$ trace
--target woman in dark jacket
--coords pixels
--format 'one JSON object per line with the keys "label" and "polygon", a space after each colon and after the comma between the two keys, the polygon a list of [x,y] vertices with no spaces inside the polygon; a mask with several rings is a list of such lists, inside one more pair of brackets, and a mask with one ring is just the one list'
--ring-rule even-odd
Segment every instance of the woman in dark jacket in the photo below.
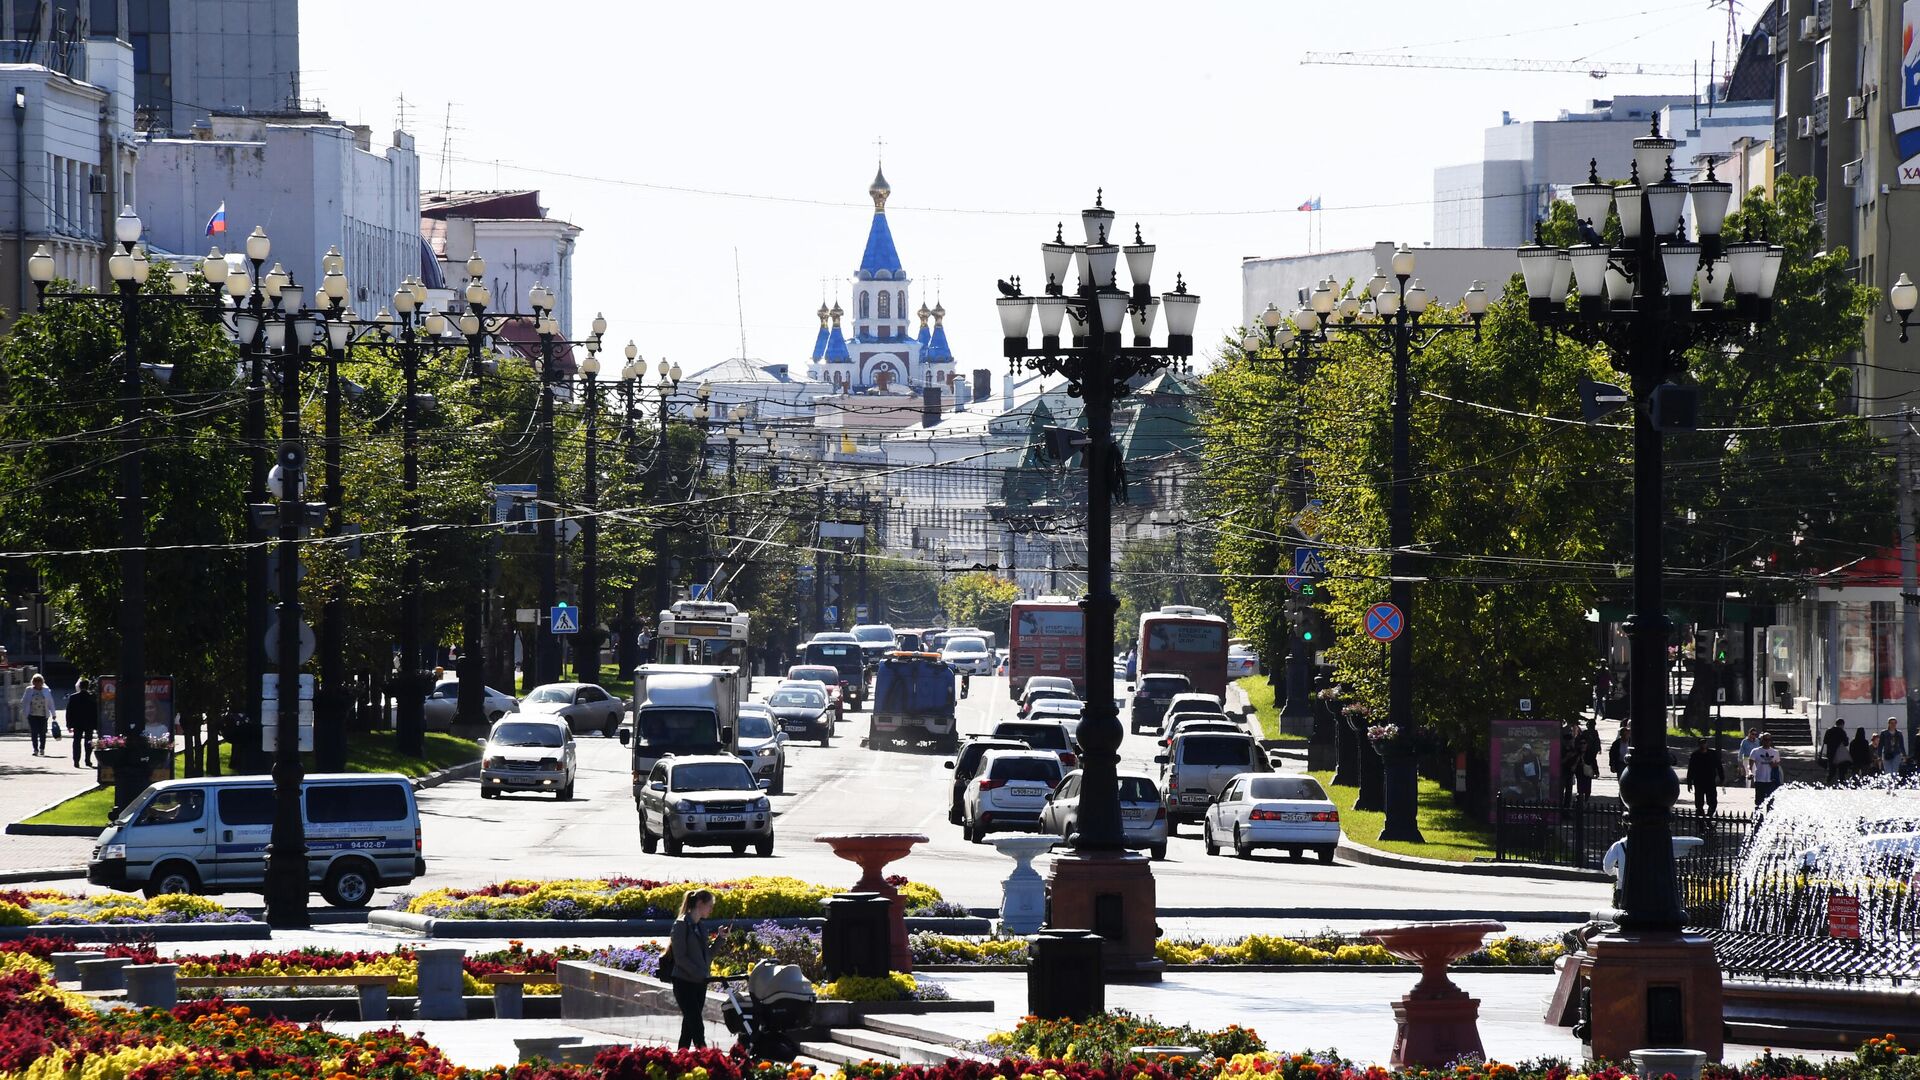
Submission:
{"label": "woman in dark jacket", "polygon": [[1860,777],[1872,774],[1875,770],[1874,749],[1865,734],[1864,727],[1858,727],[1855,734],[1848,744],[1848,755],[1851,763],[1853,776]]}
{"label": "woman in dark jacket", "polygon": [[678,1048],[706,1047],[704,1010],[707,984],[711,976],[711,936],[702,921],[711,914],[716,899],[712,891],[697,888],[684,895],[679,916],[673,925],[670,934],[671,970],[661,973],[670,981],[682,1018]]}

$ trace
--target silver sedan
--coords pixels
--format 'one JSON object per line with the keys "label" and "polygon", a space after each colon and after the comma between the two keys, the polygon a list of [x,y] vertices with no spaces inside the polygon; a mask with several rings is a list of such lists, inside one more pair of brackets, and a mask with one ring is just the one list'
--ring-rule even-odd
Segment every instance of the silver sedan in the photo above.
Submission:
{"label": "silver sedan", "polygon": [[529,692],[520,702],[521,712],[529,716],[548,716],[564,720],[576,734],[599,733],[610,738],[614,736],[627,710],[625,699],[610,694],[599,685],[584,683],[555,683],[540,686]]}

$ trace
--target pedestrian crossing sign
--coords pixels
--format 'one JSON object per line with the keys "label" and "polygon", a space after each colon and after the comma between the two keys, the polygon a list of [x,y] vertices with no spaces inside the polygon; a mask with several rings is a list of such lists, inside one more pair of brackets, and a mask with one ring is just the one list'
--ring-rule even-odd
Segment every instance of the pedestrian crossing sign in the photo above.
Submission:
{"label": "pedestrian crossing sign", "polygon": [[551,609],[550,616],[550,631],[555,634],[574,634],[579,632],[578,615],[577,610],[564,603]]}

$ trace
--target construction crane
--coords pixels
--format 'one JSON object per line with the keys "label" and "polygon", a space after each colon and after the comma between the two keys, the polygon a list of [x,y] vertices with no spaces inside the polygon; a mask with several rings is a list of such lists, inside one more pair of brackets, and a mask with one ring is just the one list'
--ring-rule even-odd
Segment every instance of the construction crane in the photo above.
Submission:
{"label": "construction crane", "polygon": [[1584,73],[1595,79],[1603,79],[1611,75],[1631,75],[1677,77],[1695,77],[1698,73],[1695,66],[1622,62],[1610,63],[1576,60],[1567,61],[1502,58],[1441,57],[1386,53],[1340,52],[1307,52],[1302,59],[1301,64],[1351,66],[1472,70],[1499,70],[1544,73]]}

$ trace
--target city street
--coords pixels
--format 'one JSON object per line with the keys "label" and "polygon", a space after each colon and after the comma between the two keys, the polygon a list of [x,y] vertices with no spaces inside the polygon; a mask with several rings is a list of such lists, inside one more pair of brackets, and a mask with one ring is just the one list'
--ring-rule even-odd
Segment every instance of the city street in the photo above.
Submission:
{"label": "city street", "polygon": [[[640,853],[625,748],[610,740],[581,739],[578,792],[570,804],[542,796],[509,796],[483,803],[472,780],[452,783],[420,793],[430,873],[410,890],[449,885],[477,885],[509,877],[553,877],[621,874],[660,879],[776,873],[831,883],[855,872],[813,838],[834,832],[917,831],[931,838],[894,870],[938,887],[948,898],[976,907],[996,906],[1009,860],[990,847],[971,844],[945,818],[950,776],[940,755],[861,750],[867,719],[852,713],[831,746],[789,744],[788,795],[775,797],[777,846],[773,859],[734,855],[726,849],[691,849],[680,858]],[[1252,860],[1205,856],[1195,827],[1189,826],[1171,843],[1168,858],[1155,866],[1161,908],[1171,913],[1217,912],[1222,915],[1294,912],[1320,917],[1393,911],[1584,912],[1606,905],[1606,888],[1589,883],[1409,871],[1345,863],[1324,866],[1263,852]],[[1003,678],[977,678],[961,709],[963,734],[982,734],[1014,712]],[[1127,736],[1124,764],[1151,770],[1153,743],[1144,736]],[[755,696],[762,696],[775,680],[758,679]]]}

